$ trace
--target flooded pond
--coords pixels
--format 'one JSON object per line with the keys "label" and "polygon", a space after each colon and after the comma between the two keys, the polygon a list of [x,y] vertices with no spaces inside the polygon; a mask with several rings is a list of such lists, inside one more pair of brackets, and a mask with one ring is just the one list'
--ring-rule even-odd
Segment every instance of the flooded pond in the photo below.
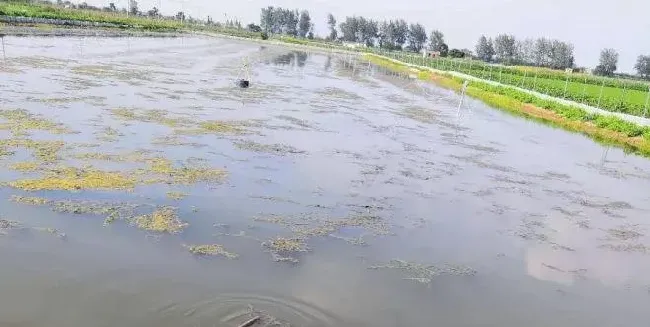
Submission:
{"label": "flooded pond", "polygon": [[[2,210],[0,218],[0,326],[238,326],[253,318],[255,326],[612,326],[647,324],[650,301],[650,161],[603,147],[584,137],[510,116],[470,99],[458,110],[458,94],[390,73],[343,55],[305,52],[230,40],[202,38],[143,39],[5,38],[6,58],[0,66],[0,198]],[[234,82],[243,74],[244,57],[250,65],[251,89],[237,89]]]}

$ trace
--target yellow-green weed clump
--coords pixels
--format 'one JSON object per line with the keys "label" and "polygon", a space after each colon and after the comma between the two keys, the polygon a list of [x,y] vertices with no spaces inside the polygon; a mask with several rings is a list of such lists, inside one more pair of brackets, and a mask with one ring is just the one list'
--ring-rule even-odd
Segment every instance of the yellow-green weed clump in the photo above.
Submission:
{"label": "yellow-green weed clump", "polygon": [[169,199],[176,200],[181,200],[185,198],[189,194],[181,192],[177,192],[171,191],[172,192],[167,192],[166,194]]}
{"label": "yellow-green weed clump", "polygon": [[216,256],[218,255],[223,256],[229,259],[234,259],[238,257],[238,254],[230,252],[225,250],[223,246],[218,244],[208,244],[206,245],[199,245],[185,246],[189,252],[196,255],[205,256]]}
{"label": "yellow-green weed clump", "polygon": [[124,174],[116,172],[107,172],[91,168],[83,168],[65,167],[46,172],[44,177],[35,179],[24,179],[8,183],[12,187],[28,191],[51,190],[59,190],[74,191],[88,189],[102,189],[106,190],[115,189],[130,189],[134,188],[136,183],[135,179]]}
{"label": "yellow-green weed clump", "polygon": [[188,224],[181,221],[178,216],[176,209],[169,207],[162,207],[150,214],[139,216],[134,218],[133,221],[136,226],[142,229],[162,233],[168,233],[172,234],[181,232]]}
{"label": "yellow-green weed clump", "polygon": [[226,177],[227,173],[225,170],[216,168],[192,167],[184,167],[176,168],[170,160],[162,158],[154,158],[149,160],[148,159],[149,169],[141,173],[146,174],[152,174],[159,175],[160,178],[151,180],[148,182],[166,182],[172,184],[191,184],[199,182],[214,181],[221,181]]}
{"label": "yellow-green weed clump", "polygon": [[136,121],[154,123],[165,125],[171,127],[177,127],[186,125],[191,123],[188,119],[178,118],[173,118],[168,116],[168,112],[163,110],[143,110],[142,112],[138,112],[134,109],[122,108],[118,108],[111,111],[114,116],[122,120],[131,121]]}
{"label": "yellow-green weed clump", "polygon": [[71,133],[71,130],[67,128],[62,124],[50,121],[32,114],[25,110],[18,109],[14,110],[0,110],[0,118],[4,118],[5,122],[0,123],[0,130],[8,130],[17,136],[22,136],[28,134],[29,131],[36,130],[46,131],[55,134],[66,134]]}
{"label": "yellow-green weed clump", "polygon": [[262,243],[262,247],[266,248],[271,254],[274,260],[280,262],[289,262],[296,263],[300,261],[296,257],[298,253],[310,251],[306,244],[304,238],[293,238],[277,237]]}
{"label": "yellow-green weed clump", "polygon": [[240,126],[237,122],[219,121],[213,120],[215,121],[211,121],[201,122],[199,125],[200,129],[205,133],[228,134],[242,134],[246,132],[246,130]]}
{"label": "yellow-green weed clump", "polygon": [[41,164],[37,162],[18,162],[10,165],[9,168],[13,170],[24,172],[33,172],[39,170],[41,166]]}
{"label": "yellow-green weed clump", "polygon": [[0,146],[5,147],[23,148],[31,150],[36,159],[43,162],[54,162],[59,160],[59,151],[66,145],[60,141],[38,141],[22,138],[12,138],[10,139],[0,139]]}
{"label": "yellow-green weed clump", "polygon": [[18,196],[14,195],[9,199],[13,202],[29,205],[45,205],[49,203],[50,201],[49,199],[38,197],[34,197]]}

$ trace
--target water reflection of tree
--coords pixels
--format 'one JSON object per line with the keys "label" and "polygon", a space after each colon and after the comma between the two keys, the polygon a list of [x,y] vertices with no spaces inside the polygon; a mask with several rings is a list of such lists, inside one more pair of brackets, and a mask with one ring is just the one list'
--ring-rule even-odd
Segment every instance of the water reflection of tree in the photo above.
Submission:
{"label": "water reflection of tree", "polygon": [[293,66],[304,67],[309,56],[308,53],[301,51],[292,52],[280,55],[272,59],[272,63],[276,65],[286,65]]}

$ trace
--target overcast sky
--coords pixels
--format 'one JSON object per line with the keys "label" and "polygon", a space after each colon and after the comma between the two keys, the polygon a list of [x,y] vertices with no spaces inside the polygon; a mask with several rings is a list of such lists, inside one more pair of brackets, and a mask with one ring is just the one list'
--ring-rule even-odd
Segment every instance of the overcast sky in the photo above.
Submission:
{"label": "overcast sky", "polygon": [[[326,35],[326,14],[332,12],[340,22],[346,15],[358,15],[378,19],[403,18],[410,22],[419,22],[426,26],[428,31],[435,28],[443,31],[450,48],[473,48],[480,34],[493,35],[500,33],[511,33],[520,38],[542,36],[561,39],[574,44],[577,65],[592,67],[597,64],[600,49],[611,46],[620,53],[619,71],[632,72],[638,54],[650,54],[650,1],[644,0],[441,0],[434,1],[414,0],[391,1],[387,0],[364,1],[356,0],[218,0],[185,0],[183,7],[188,14],[195,17],[204,18],[210,15],[216,20],[223,20],[224,13],[231,17],[238,17],[243,23],[254,22],[259,23],[259,8],[270,5],[309,10],[316,25],[317,34]],[[181,0],[139,0],[141,11],[158,5],[165,14],[180,11]],[[89,4],[105,6],[112,0],[86,0]],[[114,0],[119,7],[126,7],[126,0]]]}

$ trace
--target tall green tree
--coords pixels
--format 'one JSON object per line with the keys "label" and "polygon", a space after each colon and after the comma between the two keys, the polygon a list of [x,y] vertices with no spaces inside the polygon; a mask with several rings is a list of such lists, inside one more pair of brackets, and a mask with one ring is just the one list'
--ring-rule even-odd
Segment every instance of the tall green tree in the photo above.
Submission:
{"label": "tall green tree", "polygon": [[337,40],[338,36],[336,25],[337,22],[335,18],[332,13],[329,13],[328,16],[327,23],[329,27],[330,31],[330,33],[328,39],[333,41]]}
{"label": "tall green tree", "polygon": [[306,37],[310,30],[312,26],[311,22],[311,18],[308,11],[307,10],[303,10],[300,14],[300,16],[298,26],[298,35],[301,37]]}
{"label": "tall green tree", "polygon": [[636,63],[634,67],[640,77],[647,79],[650,78],[650,55],[640,55],[637,59]]}
{"label": "tall green tree", "polygon": [[415,24],[410,24],[409,28],[408,37],[408,47],[410,51],[416,52],[420,52],[423,48],[427,40],[427,35],[425,27],[421,24],[417,23]]}
{"label": "tall green tree", "polygon": [[433,30],[429,38],[429,50],[434,51],[438,51],[442,52],[443,48],[444,50],[443,44],[446,45],[444,39],[444,35],[441,31],[437,30]]}
{"label": "tall green tree", "polygon": [[599,64],[594,68],[594,74],[604,76],[613,76],[615,71],[617,70],[617,66],[619,55],[614,49],[608,48],[602,50],[600,54]]}
{"label": "tall green tree", "polygon": [[494,48],[496,60],[504,64],[511,64],[515,62],[516,52],[516,40],[513,35],[503,34],[499,34],[494,40]]}
{"label": "tall green tree", "polygon": [[475,51],[476,51],[476,56],[481,60],[487,62],[491,62],[495,54],[494,48],[491,39],[489,39],[483,34],[479,39],[477,43]]}

